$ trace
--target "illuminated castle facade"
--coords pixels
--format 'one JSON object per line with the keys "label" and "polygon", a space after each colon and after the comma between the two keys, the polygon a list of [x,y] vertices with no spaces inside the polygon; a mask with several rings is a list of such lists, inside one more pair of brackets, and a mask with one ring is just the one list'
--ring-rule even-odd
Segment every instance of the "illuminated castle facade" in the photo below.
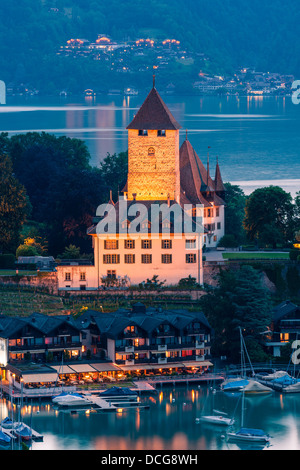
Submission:
{"label": "illuminated castle facade", "polygon": [[[153,84],[153,88],[128,127],[128,171],[127,182],[117,203],[110,200],[105,209],[99,210],[87,233],[93,237],[94,257],[94,266],[58,266],[59,289],[68,290],[91,290],[100,288],[109,280],[119,280],[119,284],[136,285],[156,275],[161,281],[165,281],[166,285],[177,284],[179,280],[191,276],[195,278],[199,284],[203,283],[202,249],[204,244],[208,247],[216,247],[224,232],[224,197],[225,191],[218,162],[213,180],[209,173],[209,164],[205,167],[194,150],[187,137],[180,147],[179,136],[180,126],[168,109]],[[139,210],[139,233],[129,233],[137,218],[136,206],[147,209],[142,217]],[[99,230],[99,226],[109,225],[109,221],[115,221],[116,225],[115,229]],[[151,211],[154,206],[162,210],[156,218]],[[198,231],[200,219],[202,224],[202,229]]]}

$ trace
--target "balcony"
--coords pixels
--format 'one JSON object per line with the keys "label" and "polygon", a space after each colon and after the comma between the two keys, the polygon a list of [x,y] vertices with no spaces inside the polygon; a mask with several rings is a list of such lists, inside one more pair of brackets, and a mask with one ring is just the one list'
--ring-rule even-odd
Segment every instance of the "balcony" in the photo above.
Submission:
{"label": "balcony", "polygon": [[160,351],[167,351],[167,347],[166,343],[165,345],[159,345],[161,344],[157,345],[157,350]]}

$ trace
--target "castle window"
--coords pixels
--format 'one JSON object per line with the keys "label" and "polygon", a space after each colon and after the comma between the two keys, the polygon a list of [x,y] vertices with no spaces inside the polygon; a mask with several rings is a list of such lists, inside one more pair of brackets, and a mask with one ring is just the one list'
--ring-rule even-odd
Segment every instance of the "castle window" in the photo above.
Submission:
{"label": "castle window", "polygon": [[124,240],[124,248],[127,249],[134,249],[135,247],[135,240],[134,240],[128,239],[130,240]]}
{"label": "castle window", "polygon": [[158,130],[157,132],[157,136],[165,137],[166,135],[166,131],[164,130]]}
{"label": "castle window", "polygon": [[141,241],[141,245],[142,249],[151,249],[152,247],[152,240],[150,240],[146,239],[148,240],[143,240]]}
{"label": "castle window", "polygon": [[141,262],[144,264],[151,264],[152,262],[152,255],[150,254],[142,254],[141,257]]}
{"label": "castle window", "polygon": [[172,240],[163,240],[162,239],[161,244],[162,249],[172,249]]}
{"label": "castle window", "polygon": [[148,131],[144,129],[140,130],[139,129],[138,135],[141,136],[148,136]]}
{"label": "castle window", "polygon": [[86,273],[85,272],[81,272],[80,275],[80,281],[86,281]]}
{"label": "castle window", "polygon": [[186,240],[185,243],[186,249],[196,249],[196,240]]}
{"label": "castle window", "polygon": [[125,254],[125,259],[124,257],[125,263],[126,264],[134,264],[135,262],[135,255],[133,254]]}
{"label": "castle window", "polygon": [[104,240],[104,249],[118,249],[118,240]]}
{"label": "castle window", "polygon": [[186,257],[186,263],[190,264],[195,263],[196,263],[196,254],[187,254]]}
{"label": "castle window", "polygon": [[114,270],[108,270],[107,273],[107,277],[111,279],[116,279],[116,271]]}
{"label": "castle window", "polygon": [[120,262],[120,255],[112,254],[113,255],[108,254],[110,255],[103,255],[103,264],[119,264]]}
{"label": "castle window", "polygon": [[170,254],[162,254],[162,263],[165,264],[171,264],[172,262],[172,255]]}
{"label": "castle window", "polygon": [[71,273],[70,272],[66,272],[65,275],[65,281],[70,281],[71,279]]}
{"label": "castle window", "polygon": [[148,150],[148,156],[153,157],[155,156],[155,149],[152,147],[151,146]]}

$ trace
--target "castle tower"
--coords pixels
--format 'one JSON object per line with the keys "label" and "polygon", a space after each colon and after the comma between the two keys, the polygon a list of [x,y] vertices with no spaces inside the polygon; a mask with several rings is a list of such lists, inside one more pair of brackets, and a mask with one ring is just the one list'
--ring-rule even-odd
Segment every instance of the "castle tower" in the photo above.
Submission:
{"label": "castle tower", "polygon": [[179,130],[181,127],[172,115],[155,88],[155,82],[153,82],[153,87],[143,104],[134,118],[127,128],[128,132],[128,177],[126,191],[128,199],[147,200],[167,200],[168,198],[179,202],[180,194],[180,174],[179,151]]}

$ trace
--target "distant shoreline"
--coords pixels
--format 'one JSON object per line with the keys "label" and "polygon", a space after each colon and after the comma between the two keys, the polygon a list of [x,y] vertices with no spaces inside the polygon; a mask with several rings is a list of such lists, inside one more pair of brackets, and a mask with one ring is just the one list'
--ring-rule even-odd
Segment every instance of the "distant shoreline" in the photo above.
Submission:
{"label": "distant shoreline", "polygon": [[236,185],[241,187],[246,195],[251,194],[255,189],[263,187],[271,186],[271,185],[280,187],[285,191],[291,194],[293,198],[295,197],[297,192],[300,192],[300,179],[284,179],[282,180],[259,180],[237,181],[230,181],[231,185]]}

